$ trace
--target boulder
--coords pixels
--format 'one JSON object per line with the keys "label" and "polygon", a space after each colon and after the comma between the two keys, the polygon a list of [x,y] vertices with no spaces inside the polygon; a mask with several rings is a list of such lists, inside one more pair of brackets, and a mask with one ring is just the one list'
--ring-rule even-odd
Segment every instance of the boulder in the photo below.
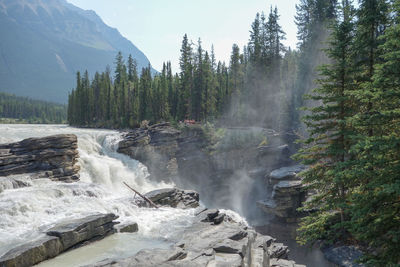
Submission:
{"label": "boulder", "polygon": [[84,242],[97,240],[106,237],[106,236],[115,232],[114,225],[118,223],[112,221],[119,217],[111,213],[109,214],[97,214],[89,216],[84,218],[65,221],[53,227],[46,232],[48,236],[54,236],[59,238],[63,246],[63,250],[66,250],[72,247],[76,247],[80,245]]}
{"label": "boulder", "polygon": [[116,230],[121,233],[133,233],[138,231],[138,224],[135,222],[132,223],[120,224],[116,226]]}
{"label": "boulder", "polygon": [[72,182],[79,179],[79,166],[76,164],[78,156],[77,143],[77,137],[72,134],[61,134],[40,138],[31,138],[23,140],[19,142],[0,145],[0,176],[4,176],[27,173],[37,173],[36,178],[49,178],[53,180],[68,182]]}
{"label": "boulder", "polygon": [[43,236],[37,240],[30,242],[12,249],[0,258],[0,266],[5,267],[20,267],[31,266],[48,259],[56,256],[63,251],[63,247],[59,238],[50,236]]}
{"label": "boulder", "polygon": [[175,188],[168,188],[162,189],[152,191],[145,194],[144,195],[156,204],[159,205],[185,209],[188,208],[195,208],[199,206],[199,195],[196,191],[190,190],[183,190]]}

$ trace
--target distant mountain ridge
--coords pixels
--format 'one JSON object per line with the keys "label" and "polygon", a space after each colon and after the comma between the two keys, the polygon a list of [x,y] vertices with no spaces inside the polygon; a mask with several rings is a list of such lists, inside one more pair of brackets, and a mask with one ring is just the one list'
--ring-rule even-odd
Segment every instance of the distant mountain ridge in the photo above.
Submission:
{"label": "distant mountain ridge", "polygon": [[92,75],[97,71],[103,71],[106,65],[112,66],[117,52],[121,51],[126,59],[130,53],[137,60],[139,70],[143,67],[147,67],[150,63],[146,56],[133,44],[121,35],[117,30],[106,25],[95,12],[81,9],[63,0],[0,0],[0,91],[33,98],[63,103],[67,101],[68,92],[74,87],[76,71],[83,71],[87,69]]}

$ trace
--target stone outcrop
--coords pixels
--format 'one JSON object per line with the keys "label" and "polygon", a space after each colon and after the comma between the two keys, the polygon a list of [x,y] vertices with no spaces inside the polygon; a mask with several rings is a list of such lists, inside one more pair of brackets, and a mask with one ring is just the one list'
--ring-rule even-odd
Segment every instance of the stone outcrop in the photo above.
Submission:
{"label": "stone outcrop", "polygon": [[[189,208],[195,208],[199,206],[199,195],[196,191],[190,190],[182,190],[175,188],[167,188],[156,190],[149,192],[144,195],[157,205],[165,206],[169,206],[175,208],[180,208],[184,209]],[[142,203],[147,205],[147,202]]]}
{"label": "stone outcrop", "polygon": [[301,178],[298,174],[305,168],[300,165],[293,165],[295,166],[285,167],[272,171],[266,178],[272,187],[271,197],[267,199],[256,202],[260,208],[267,213],[273,214],[289,222],[296,221],[296,218],[300,215],[297,210],[305,200],[306,196],[306,192],[304,192]]}
{"label": "stone outcrop", "polygon": [[6,176],[15,174],[30,173],[35,173],[34,177],[41,178],[49,178],[58,181],[71,182],[79,179],[79,166],[76,164],[78,156],[77,143],[77,137],[72,134],[61,134],[40,138],[30,138],[14,143],[0,145],[0,176]]}
{"label": "stone outcrop", "polygon": [[[168,249],[148,249],[139,251],[135,256],[124,259],[106,260],[90,266],[183,266],[250,266],[259,267],[282,266],[290,266],[292,265],[280,265],[279,259],[283,259],[287,258],[289,251],[287,247],[274,241],[273,237],[258,235],[253,229],[248,227],[242,223],[236,221],[228,215],[224,215],[223,219],[219,224],[215,224],[213,221],[221,212],[217,210],[204,210],[197,214],[194,223],[186,229],[180,241]],[[294,264],[292,266],[299,267],[304,266]],[[269,262],[276,262],[273,266]],[[291,261],[281,261],[284,263]]]}
{"label": "stone outcrop", "polygon": [[[148,167],[150,174],[149,179],[160,181],[174,182],[179,188],[191,188],[200,193],[205,204],[232,209],[231,201],[227,199],[232,197],[233,184],[244,177],[248,177],[255,182],[248,181],[246,185],[251,193],[241,200],[247,202],[244,206],[255,206],[256,201],[264,197],[260,191],[266,191],[258,186],[256,181],[263,181],[264,176],[274,169],[293,163],[290,159],[291,150],[289,146],[282,143],[282,136],[271,130],[259,128],[232,128],[224,129],[225,133],[218,138],[211,137],[203,125],[190,125],[182,126],[179,131],[166,123],[133,130],[125,134],[123,139],[119,144],[118,152],[125,154],[141,162]],[[266,142],[254,141],[254,136],[261,136],[265,137]],[[234,188],[239,191],[242,188]]]}
{"label": "stone outcrop", "polygon": [[65,221],[47,230],[46,234],[50,236],[54,236],[59,238],[61,243],[64,250],[79,246],[85,242],[90,241],[94,241],[105,237],[115,232],[114,224],[118,224],[114,220],[118,218],[118,217],[111,213],[109,214],[98,214],[90,216],[80,219]]}
{"label": "stone outcrop", "polygon": [[47,231],[38,239],[12,249],[0,258],[0,266],[5,267],[17,267],[31,266],[48,259],[52,258],[69,249],[74,248],[105,237],[110,234],[115,232],[113,220],[119,218],[113,214],[97,214],[87,217],[63,222],[53,227]]}
{"label": "stone outcrop", "polygon": [[119,144],[118,152],[125,154],[141,162],[147,166],[151,175],[154,177],[162,178],[167,180],[172,176],[177,175],[177,169],[176,156],[178,149],[178,139],[181,133],[181,132],[172,127],[167,123],[139,129],[126,133],[123,140]]}

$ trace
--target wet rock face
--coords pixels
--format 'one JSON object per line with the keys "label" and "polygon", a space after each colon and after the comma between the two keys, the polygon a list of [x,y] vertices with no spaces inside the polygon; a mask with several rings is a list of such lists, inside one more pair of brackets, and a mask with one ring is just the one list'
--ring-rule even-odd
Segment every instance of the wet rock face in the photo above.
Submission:
{"label": "wet rock face", "polygon": [[161,189],[152,191],[145,194],[145,196],[158,205],[165,206],[169,206],[175,208],[180,208],[184,209],[189,208],[195,208],[199,206],[199,195],[196,191],[190,190],[182,190],[175,188],[167,188],[165,189]]}
{"label": "wet rock face", "polygon": [[27,173],[35,173],[37,178],[49,178],[53,180],[69,182],[75,181],[79,179],[79,166],[76,164],[78,156],[78,152],[77,137],[72,134],[62,134],[39,138],[31,138],[23,140],[19,142],[7,144],[0,144],[0,176],[4,176]]}
{"label": "wet rock face", "polygon": [[270,198],[256,202],[257,204],[264,212],[273,214],[289,222],[296,221],[296,218],[300,215],[297,211],[297,208],[301,207],[302,203],[305,201],[306,193],[303,189],[304,187],[302,183],[301,178],[298,174],[305,168],[301,165],[293,165],[295,166],[283,167],[273,171],[266,177],[273,189]]}
{"label": "wet rock face", "polygon": [[0,266],[9,267],[20,267],[31,266],[48,259],[52,258],[69,249],[77,247],[93,241],[101,239],[115,232],[114,225],[117,223],[112,221],[119,218],[113,214],[97,214],[79,219],[64,221],[45,232],[42,237],[38,239],[12,249],[0,258]]}

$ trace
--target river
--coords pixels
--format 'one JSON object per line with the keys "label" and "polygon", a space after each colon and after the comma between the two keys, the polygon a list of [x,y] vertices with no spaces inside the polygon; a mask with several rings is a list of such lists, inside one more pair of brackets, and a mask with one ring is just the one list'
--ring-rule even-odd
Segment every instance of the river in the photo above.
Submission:
{"label": "river", "polygon": [[[119,216],[120,223],[131,222],[137,222],[139,226],[139,232],[134,234],[121,234],[107,238],[107,242],[97,242],[87,248],[80,250],[79,254],[87,256],[80,257],[72,252],[72,259],[77,258],[81,260],[79,264],[87,264],[111,257],[121,257],[134,255],[139,249],[164,246],[179,239],[179,235],[190,222],[194,215],[194,209],[186,210],[169,208],[153,209],[136,207],[132,202],[132,192],[124,186],[122,182],[126,182],[141,192],[145,192],[155,189],[175,186],[173,184],[157,183],[147,180],[148,172],[146,167],[137,161],[116,152],[116,147],[121,137],[119,132],[107,130],[79,129],[61,125],[0,125],[0,143],[12,142],[31,137],[41,137],[55,134],[72,133],[78,136],[79,163],[81,167],[79,182],[69,184],[53,182],[47,179],[41,179],[31,180],[29,175],[17,175],[32,186],[16,189],[9,189],[6,182],[0,190],[0,256],[10,249],[20,244],[39,236],[42,231],[65,219],[79,218],[96,213],[113,213]],[[77,266],[75,263],[64,259],[63,264],[58,266]]]}
{"label": "river", "polygon": [[[108,237],[103,240],[63,254],[51,260],[43,262],[38,266],[78,266],[90,264],[109,258],[121,258],[132,256],[142,249],[147,248],[162,248],[178,241],[185,228],[190,225],[195,213],[194,209],[185,210],[168,208],[153,209],[147,208],[139,208],[133,204],[133,193],[123,185],[123,180],[141,192],[174,186],[173,183],[154,182],[147,179],[148,173],[146,166],[137,161],[116,152],[118,143],[121,139],[121,133],[112,130],[80,129],[62,125],[10,125],[2,124],[0,128],[0,143],[14,142],[31,137],[42,137],[55,134],[72,133],[78,136],[79,164],[81,166],[80,181],[70,184],[54,182],[47,179],[30,179],[29,175],[18,175],[18,179],[23,179],[31,186],[17,189],[12,189],[7,186],[7,182],[0,183],[0,256],[12,248],[29,240],[35,239],[44,231],[64,219],[80,218],[95,213],[113,213],[119,216],[120,223],[138,222],[140,232],[131,234],[116,234]],[[296,246],[293,259],[308,266],[331,266],[323,258],[320,251],[316,250],[311,254],[304,249],[298,248],[291,238],[281,241],[290,242],[292,246]],[[259,231],[274,237],[274,232],[286,232],[272,228],[260,227]]]}

